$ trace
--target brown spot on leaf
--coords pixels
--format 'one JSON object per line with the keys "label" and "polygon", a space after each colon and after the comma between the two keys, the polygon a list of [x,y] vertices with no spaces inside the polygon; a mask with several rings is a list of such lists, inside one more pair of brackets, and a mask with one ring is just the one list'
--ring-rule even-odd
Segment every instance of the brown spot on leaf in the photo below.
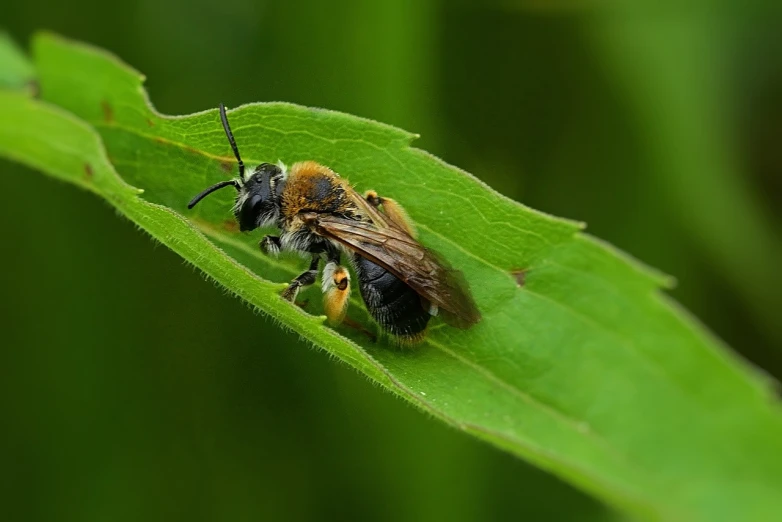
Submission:
{"label": "brown spot on leaf", "polygon": [[146,122],[149,127],[153,127],[155,125],[153,121],[151,119],[147,119]]}
{"label": "brown spot on leaf", "polygon": [[222,170],[229,173],[233,172],[235,165],[234,163],[227,161],[220,161],[220,166]]}
{"label": "brown spot on leaf", "polygon": [[40,97],[40,83],[36,80],[31,80],[27,82],[27,88],[32,97],[36,99]]}
{"label": "brown spot on leaf", "polygon": [[227,220],[223,222],[223,229],[227,231],[232,233],[237,232],[239,231],[239,227],[238,223],[234,220]]}
{"label": "brown spot on leaf", "polygon": [[104,99],[101,103],[101,108],[103,113],[104,119],[106,123],[114,123],[114,114],[113,109],[109,102]]}
{"label": "brown spot on leaf", "polygon": [[513,270],[511,274],[514,278],[518,287],[520,288],[524,286],[525,284],[527,270],[523,269]]}
{"label": "brown spot on leaf", "polygon": [[86,179],[90,180],[94,177],[94,172],[92,167],[89,163],[85,163],[84,165],[85,177]]}

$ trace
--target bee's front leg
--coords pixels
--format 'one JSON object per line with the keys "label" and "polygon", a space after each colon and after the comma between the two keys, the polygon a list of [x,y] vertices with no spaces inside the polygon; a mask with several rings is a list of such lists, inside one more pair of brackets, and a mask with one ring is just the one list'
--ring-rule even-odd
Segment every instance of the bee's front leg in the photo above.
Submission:
{"label": "bee's front leg", "polygon": [[281,250],[281,241],[279,237],[275,236],[268,235],[263,237],[259,244],[261,251],[265,254],[273,256],[277,256]]}
{"label": "bee's front leg", "polygon": [[294,279],[282,293],[281,296],[285,299],[291,302],[295,302],[296,297],[299,291],[302,287],[312,285],[316,280],[318,272],[318,266],[320,258],[319,255],[314,255],[311,262],[309,269]]}

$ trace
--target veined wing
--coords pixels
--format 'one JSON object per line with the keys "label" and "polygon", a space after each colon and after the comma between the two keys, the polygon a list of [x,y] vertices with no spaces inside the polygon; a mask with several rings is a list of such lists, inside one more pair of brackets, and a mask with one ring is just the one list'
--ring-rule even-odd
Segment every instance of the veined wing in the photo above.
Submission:
{"label": "veined wing", "polygon": [[390,271],[440,310],[446,322],[454,326],[466,328],[478,322],[481,316],[470,293],[466,282],[461,273],[451,268],[441,257],[412,238],[406,232],[395,226],[388,226],[384,223],[379,226],[369,222],[357,221],[324,214],[309,213],[304,217],[308,224],[316,233],[334,240]]}

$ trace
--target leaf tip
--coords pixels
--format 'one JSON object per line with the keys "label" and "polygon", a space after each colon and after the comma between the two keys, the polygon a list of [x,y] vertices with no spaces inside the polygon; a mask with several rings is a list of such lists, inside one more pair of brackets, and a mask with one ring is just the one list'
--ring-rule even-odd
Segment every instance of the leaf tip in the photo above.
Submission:
{"label": "leaf tip", "polygon": [[39,61],[41,54],[50,49],[59,47],[64,48],[69,48],[81,53],[88,55],[97,56],[114,64],[119,66],[125,72],[130,74],[143,82],[145,76],[123,61],[116,55],[102,48],[72,39],[49,30],[40,30],[35,32],[32,38],[32,53],[36,58],[35,62]]}

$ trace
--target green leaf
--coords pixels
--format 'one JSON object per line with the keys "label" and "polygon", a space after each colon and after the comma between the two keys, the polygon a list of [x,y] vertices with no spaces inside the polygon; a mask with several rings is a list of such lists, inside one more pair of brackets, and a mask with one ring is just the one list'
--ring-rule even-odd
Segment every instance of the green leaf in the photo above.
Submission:
{"label": "green leaf", "polygon": [[25,55],[7,33],[0,31],[0,89],[12,89],[17,90],[30,89],[35,76],[34,72],[34,68]]}
{"label": "green leaf", "polygon": [[[485,319],[468,332],[435,324],[426,343],[414,349],[399,349],[349,328],[331,329],[320,316],[316,287],[301,296],[311,302],[305,311],[278,298],[283,283],[305,268],[300,259],[269,260],[256,249],[260,234],[238,234],[230,214],[231,194],[217,193],[192,212],[185,210],[190,197],[210,184],[233,176],[235,166],[215,109],[181,118],[162,116],[149,107],[140,75],[106,53],[44,34],[34,42],[35,60],[45,103],[0,92],[0,153],[100,194],[134,222],[237,295],[396,394],[451,425],[543,467],[629,513],[655,520],[768,520],[782,508],[782,418],[767,383],[657,290],[667,280],[582,232],[577,224],[541,214],[505,198],[465,173],[409,145],[414,136],[398,129],[343,114],[279,103],[246,105],[230,113],[231,124],[246,162],[316,160],[334,168],[361,189],[373,188],[402,202],[418,226],[423,243],[436,249],[466,274]],[[360,301],[353,299],[349,315],[368,325]]]}

